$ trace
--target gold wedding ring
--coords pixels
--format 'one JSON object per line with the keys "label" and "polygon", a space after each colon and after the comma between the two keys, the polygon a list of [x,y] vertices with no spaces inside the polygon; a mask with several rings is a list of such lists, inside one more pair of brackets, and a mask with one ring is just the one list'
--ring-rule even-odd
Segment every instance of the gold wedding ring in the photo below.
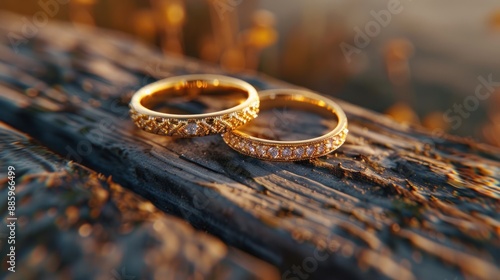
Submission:
{"label": "gold wedding ring", "polygon": [[275,161],[295,161],[309,159],[322,156],[330,153],[342,145],[345,141],[348,133],[346,116],[342,109],[333,101],[318,94],[303,90],[284,89],[260,91],[259,96],[261,103],[261,109],[267,107],[276,107],[286,105],[292,107],[313,111],[337,119],[337,124],[332,130],[321,136],[314,138],[304,140],[292,141],[278,141],[255,137],[243,132],[239,129],[223,134],[223,139],[230,147],[239,152],[246,155],[261,159]]}
{"label": "gold wedding ring", "polygon": [[[182,137],[193,137],[224,133],[232,130],[255,118],[259,111],[259,97],[254,87],[239,79],[218,75],[198,74],[200,75],[187,75],[167,78],[145,86],[135,93],[130,103],[130,116],[138,127],[148,132],[163,135]],[[182,105],[184,103],[196,109],[205,105],[220,106],[209,112],[180,114],[181,108],[172,108],[172,104],[177,103]],[[204,100],[210,98],[217,98],[217,102],[207,102],[203,104],[195,100],[200,99]],[[230,94],[238,96],[233,100],[226,97]]]}

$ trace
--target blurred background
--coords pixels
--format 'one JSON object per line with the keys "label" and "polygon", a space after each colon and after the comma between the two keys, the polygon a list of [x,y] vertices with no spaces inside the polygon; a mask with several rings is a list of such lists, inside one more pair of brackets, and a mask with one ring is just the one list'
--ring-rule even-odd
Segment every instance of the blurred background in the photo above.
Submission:
{"label": "blurred background", "polygon": [[35,21],[44,14],[51,19],[67,21],[72,24],[106,28],[128,33],[149,44],[156,45],[165,53],[195,57],[218,65],[230,72],[256,70],[285,81],[312,89],[388,115],[400,122],[422,125],[437,133],[444,131],[500,146],[500,2],[496,0],[484,0],[480,3],[463,0],[422,1],[400,0],[307,0],[70,0],[1,0],[0,9],[24,14],[27,21]]}

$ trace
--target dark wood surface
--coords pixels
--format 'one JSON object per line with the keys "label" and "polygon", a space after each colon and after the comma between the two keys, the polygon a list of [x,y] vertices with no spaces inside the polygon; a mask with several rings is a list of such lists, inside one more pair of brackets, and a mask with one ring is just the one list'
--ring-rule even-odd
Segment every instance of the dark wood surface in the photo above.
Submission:
{"label": "dark wood surface", "polygon": [[[161,211],[181,217],[198,230],[206,231],[225,242],[276,266],[284,279],[462,279],[466,277],[477,279],[496,279],[500,273],[500,150],[465,139],[443,135],[435,136],[419,128],[397,124],[383,116],[340,101],[348,117],[350,133],[345,144],[333,154],[313,160],[293,163],[272,163],[246,157],[228,148],[219,136],[188,139],[174,139],[154,135],[138,130],[129,119],[127,105],[133,92],[143,85],[163,77],[192,73],[224,73],[218,69],[188,58],[166,56],[127,37],[107,31],[58,24],[48,25],[38,31],[34,37],[14,48],[10,45],[9,32],[21,32],[22,22],[19,18],[1,14],[0,22],[0,120],[32,137],[59,155],[112,178],[117,183],[149,200]],[[292,86],[254,73],[240,73],[236,75],[261,89]]]}
{"label": "dark wood surface", "polygon": [[[3,167],[11,166],[15,167],[17,232],[16,241],[17,262],[15,273],[7,272],[3,262],[0,278],[17,279],[152,279],[156,277],[162,279],[234,279],[238,278],[259,279],[278,279],[278,271],[270,265],[231,247],[226,246],[223,242],[205,233],[194,229],[184,221],[160,211],[148,201],[113,182],[111,178],[64,159],[41,146],[25,135],[0,122],[0,160]],[[0,177],[1,186],[7,185],[7,172]],[[2,239],[2,259],[8,251]],[[7,187],[0,191],[2,197],[7,197]],[[2,209],[2,218],[6,216]]]}

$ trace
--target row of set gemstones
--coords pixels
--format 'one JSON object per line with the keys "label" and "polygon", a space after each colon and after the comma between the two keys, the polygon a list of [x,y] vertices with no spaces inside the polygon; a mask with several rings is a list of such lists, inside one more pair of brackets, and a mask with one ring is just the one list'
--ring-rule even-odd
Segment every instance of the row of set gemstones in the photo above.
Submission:
{"label": "row of set gemstones", "polygon": [[330,138],[319,142],[298,146],[276,146],[265,144],[257,144],[245,138],[236,135],[232,133],[228,133],[224,134],[224,139],[226,143],[234,149],[250,156],[272,160],[298,160],[311,158],[325,155],[333,151],[343,144],[349,131],[345,128],[341,133]]}
{"label": "row of set gemstones", "polygon": [[215,134],[222,133],[226,131],[234,129],[252,119],[256,117],[259,110],[259,102],[254,102],[254,103],[240,111],[216,117],[198,120],[181,120],[150,116],[139,113],[131,108],[130,113],[132,118],[138,127],[146,131],[162,135],[191,137],[194,136],[202,136],[210,134]]}

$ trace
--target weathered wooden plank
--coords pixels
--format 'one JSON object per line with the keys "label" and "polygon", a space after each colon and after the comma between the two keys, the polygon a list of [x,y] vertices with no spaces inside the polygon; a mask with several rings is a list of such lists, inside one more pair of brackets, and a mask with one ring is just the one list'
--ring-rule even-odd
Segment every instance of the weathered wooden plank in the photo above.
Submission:
{"label": "weathered wooden plank", "polygon": [[[2,172],[0,176],[2,201],[7,198],[7,174],[5,166],[15,167],[17,232],[15,239],[16,266],[14,274],[3,268],[0,275],[2,279],[52,279],[189,279],[203,278],[224,279],[246,278],[261,279],[278,279],[277,269],[225,244],[204,232],[196,231],[184,221],[159,211],[153,204],[112,181],[111,177],[106,177],[80,165],[63,159],[35,143],[25,135],[0,123],[0,157]],[[2,269],[5,265],[9,246],[2,237]],[[4,221],[8,217],[7,207],[2,207],[1,216]]]}
{"label": "weathered wooden plank", "polygon": [[[133,91],[144,84],[166,76],[190,73],[222,73],[217,69],[186,58],[164,56],[128,38],[102,30],[75,29],[63,24],[48,25],[15,52],[9,47],[8,34],[21,28],[18,18],[1,15],[0,20],[0,96],[1,120],[29,134],[56,152],[105,174],[152,202],[163,211],[181,216],[197,228],[206,230],[227,242],[278,266],[286,279],[325,278],[360,278],[364,277],[402,279],[460,279],[464,277],[491,279],[500,274],[500,185],[500,150],[468,140],[449,136],[436,137],[420,129],[397,124],[378,114],[341,102],[348,116],[350,133],[346,143],[335,153],[315,160],[293,163],[270,163],[242,156],[228,148],[218,136],[190,139],[174,139],[153,135],[136,129],[128,117],[127,104]],[[261,89],[290,85],[251,73],[237,75]]]}

